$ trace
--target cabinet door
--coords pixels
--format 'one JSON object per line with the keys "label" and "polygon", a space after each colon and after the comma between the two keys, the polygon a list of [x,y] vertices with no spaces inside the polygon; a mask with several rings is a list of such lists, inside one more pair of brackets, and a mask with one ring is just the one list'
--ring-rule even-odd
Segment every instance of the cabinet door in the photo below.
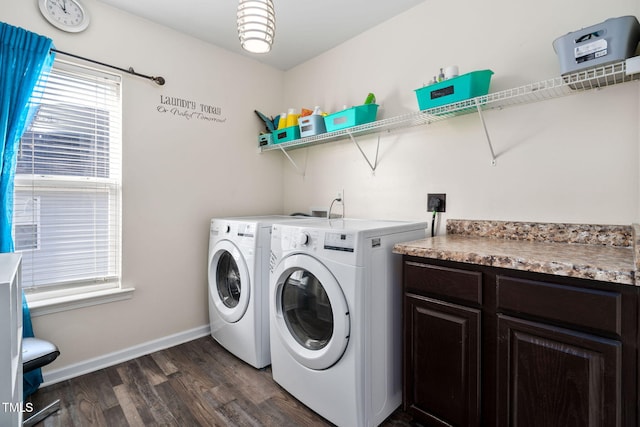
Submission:
{"label": "cabinet door", "polygon": [[406,295],[404,309],[405,346],[404,369],[404,408],[431,426],[478,426],[480,422],[480,310],[461,306],[414,295]]}
{"label": "cabinet door", "polygon": [[570,330],[502,315],[498,315],[498,427],[554,427],[612,427],[621,425],[621,362],[622,346],[620,342]]}

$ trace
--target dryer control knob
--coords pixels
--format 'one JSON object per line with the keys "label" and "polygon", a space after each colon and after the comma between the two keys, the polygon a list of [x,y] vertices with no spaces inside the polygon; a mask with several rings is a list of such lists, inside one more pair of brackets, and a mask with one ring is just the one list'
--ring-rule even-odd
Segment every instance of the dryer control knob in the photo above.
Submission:
{"label": "dryer control knob", "polygon": [[304,232],[302,232],[298,237],[298,241],[300,245],[306,246],[310,241],[310,237],[308,233]]}

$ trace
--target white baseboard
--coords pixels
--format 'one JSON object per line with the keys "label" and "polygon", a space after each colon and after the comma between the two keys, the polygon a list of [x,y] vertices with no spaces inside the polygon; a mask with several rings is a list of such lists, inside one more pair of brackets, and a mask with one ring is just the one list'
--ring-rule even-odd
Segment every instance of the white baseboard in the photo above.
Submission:
{"label": "white baseboard", "polygon": [[48,370],[43,373],[44,382],[41,386],[44,387],[85,374],[92,372],[145,355],[174,346],[205,336],[210,335],[210,325],[205,325],[196,328],[154,340],[125,349],[81,362],[58,369]]}

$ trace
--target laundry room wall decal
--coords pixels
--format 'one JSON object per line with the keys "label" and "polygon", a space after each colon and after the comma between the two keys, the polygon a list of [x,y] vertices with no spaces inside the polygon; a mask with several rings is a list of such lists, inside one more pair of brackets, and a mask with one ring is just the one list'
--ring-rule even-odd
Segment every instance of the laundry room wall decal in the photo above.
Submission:
{"label": "laundry room wall decal", "polygon": [[159,104],[157,106],[157,111],[162,114],[179,117],[188,120],[199,120],[214,123],[225,123],[227,119],[222,116],[222,107],[210,105],[210,104],[199,102],[181,97],[161,95]]}

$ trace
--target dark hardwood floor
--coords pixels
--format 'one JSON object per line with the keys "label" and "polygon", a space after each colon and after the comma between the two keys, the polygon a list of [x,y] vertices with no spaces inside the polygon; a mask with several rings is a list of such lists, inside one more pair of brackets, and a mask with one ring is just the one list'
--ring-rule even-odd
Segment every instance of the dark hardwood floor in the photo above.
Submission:
{"label": "dark hardwood floor", "polygon": [[[209,336],[40,389],[28,399],[39,409],[57,398],[61,398],[61,410],[36,426],[41,427],[103,426],[107,427],[166,426],[332,426],[328,422],[304,406],[272,380],[270,368],[258,370],[236,358]],[[410,416],[399,409],[384,422],[384,426],[406,427],[415,425]]]}

